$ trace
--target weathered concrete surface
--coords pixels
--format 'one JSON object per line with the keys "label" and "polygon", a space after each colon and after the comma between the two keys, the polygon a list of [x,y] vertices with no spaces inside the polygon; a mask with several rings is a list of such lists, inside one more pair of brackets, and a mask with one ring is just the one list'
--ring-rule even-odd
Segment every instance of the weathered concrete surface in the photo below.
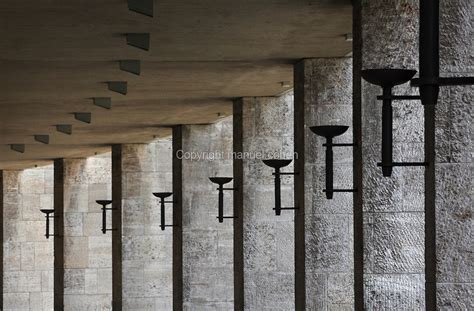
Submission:
{"label": "weathered concrete surface", "polygon": [[[298,206],[304,206],[305,222],[304,238],[305,246],[306,310],[353,310],[353,231],[352,227],[353,193],[334,193],[333,200],[327,200],[324,192],[325,186],[325,149],[322,145],[327,141],[311,132],[308,127],[318,125],[352,125],[352,60],[347,58],[328,58],[326,59],[309,59],[301,61],[295,65],[295,80],[298,84],[295,88],[295,112],[295,127],[304,134],[295,136],[298,140],[297,153],[305,152],[299,163],[301,175],[296,176],[300,184],[304,183],[303,193],[297,191],[296,195],[299,199]],[[352,189],[352,147],[334,147],[334,189]],[[346,133],[334,139],[334,143],[352,143],[352,126]]]}
{"label": "weathered concrete surface", "polygon": [[[473,160],[473,115],[474,86],[466,87],[442,87],[436,111],[435,128],[435,188],[426,191],[435,191],[436,221],[437,285],[437,307],[441,310],[474,310],[474,263],[472,252],[474,248],[472,231],[473,225],[473,191],[474,187],[473,176],[474,171]],[[440,2],[440,69],[441,75],[472,76],[474,71],[474,61],[472,57],[474,28],[472,8],[472,1],[466,0],[448,0]]]}
{"label": "weathered concrete surface", "polygon": [[[64,185],[64,212],[63,216],[64,222],[64,306],[65,310],[111,310],[112,276],[111,233],[103,234],[101,233],[102,221],[101,206],[97,204],[96,200],[111,199],[111,153],[101,155],[84,159],[63,159]],[[108,212],[108,229],[111,222],[110,212]]]}
{"label": "weathered concrete surface", "polygon": [[[183,156],[182,165],[182,198],[183,262],[183,310],[233,310],[233,230],[232,219],[226,219],[222,224],[216,219],[218,198],[217,186],[209,181],[209,177],[221,176],[232,177],[232,118],[227,118],[215,124],[207,125],[195,125],[183,126],[182,131]],[[232,213],[232,192],[226,191],[224,198],[224,210],[226,216]],[[186,159],[188,152],[195,152],[208,157],[197,160]]]}
{"label": "weathered concrete surface", "polygon": [[[235,194],[241,196],[242,217],[235,221],[243,221],[243,239],[243,264],[241,268],[243,275],[243,310],[289,310],[294,309],[294,236],[293,211],[282,211],[281,216],[275,216],[274,207],[274,178],[272,174],[272,169],[263,164],[262,159],[277,158],[293,159],[293,94],[289,93],[280,97],[245,97],[234,102],[234,111],[241,111],[240,124],[234,123],[234,131],[241,131],[241,137],[242,161],[236,161],[233,165],[241,165],[242,174],[241,189]],[[289,207],[294,205],[293,196],[293,177],[282,177],[282,206]],[[292,171],[294,165],[290,165],[283,171]]]}
{"label": "weathered concrete surface", "polygon": [[[120,198],[122,228],[120,245],[122,254],[121,271],[114,271],[114,274],[121,273],[122,285],[117,287],[117,290],[121,290],[122,298],[121,304],[124,310],[168,310],[172,308],[172,231],[168,228],[164,232],[159,228],[160,220],[160,211],[157,198],[152,195],[153,192],[172,191],[172,160],[171,141],[167,139],[156,140],[149,144],[125,144],[118,148],[113,148],[113,158],[120,166],[121,174],[113,173],[114,185],[119,182],[120,186],[112,191],[122,191],[113,195],[114,199]],[[166,209],[168,222],[171,221],[172,212],[169,204]]]}
{"label": "weathered concrete surface", "polygon": [[[363,205],[355,208],[364,208],[364,256],[365,308],[372,310],[420,310],[424,308],[424,194],[423,167],[395,167],[391,178],[384,178],[380,168],[375,165],[381,161],[381,102],[376,100],[376,96],[381,94],[381,88],[364,82],[362,84],[362,141]],[[363,0],[362,5],[362,68],[401,68],[418,69],[418,2],[407,0],[385,1]],[[423,109],[418,101],[395,101],[394,106],[394,161],[423,161]],[[394,88],[394,94],[414,94],[415,90],[406,85]]]}
{"label": "weathered concrete surface", "polygon": [[3,171],[3,225],[4,229],[3,250],[3,310],[53,310],[53,238],[45,239],[45,216],[39,209],[53,209],[53,166],[42,167],[20,171]]}

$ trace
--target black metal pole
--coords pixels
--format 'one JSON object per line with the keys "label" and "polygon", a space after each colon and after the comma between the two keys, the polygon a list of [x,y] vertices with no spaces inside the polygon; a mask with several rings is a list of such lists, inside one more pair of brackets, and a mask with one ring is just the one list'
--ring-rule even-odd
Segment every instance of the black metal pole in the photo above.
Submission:
{"label": "black metal pole", "polygon": [[419,37],[419,67],[420,89],[420,93],[422,104],[425,105],[431,104],[435,105],[437,102],[439,91],[439,87],[438,83],[439,77],[439,0],[420,0],[420,21],[419,28],[420,32]]}
{"label": "black metal pole", "polygon": [[390,97],[392,92],[391,88],[385,87],[383,89],[383,97],[384,95],[382,110],[382,146],[381,150],[382,154],[382,168],[383,176],[387,177],[391,176],[392,170],[392,157],[393,153],[392,149],[393,137],[393,120],[392,103]]}
{"label": "black metal pole", "polygon": [[280,181],[281,183],[280,174],[280,170],[279,168],[275,168],[275,213],[277,216],[281,215],[281,188]]}
{"label": "black metal pole", "polygon": [[219,185],[218,204],[218,217],[219,223],[223,223],[224,216],[223,207],[224,202],[223,201],[224,197],[222,196],[224,195],[223,190],[223,184],[221,184]]}
{"label": "black metal pole", "polygon": [[165,229],[165,200],[164,202],[165,198],[163,197],[161,197],[160,200],[161,218],[161,222],[160,226],[162,231],[166,230]]}
{"label": "black metal pole", "polygon": [[46,239],[49,239],[49,226],[50,226],[49,222],[49,220],[50,222],[49,217],[50,219],[49,214],[46,214],[46,233],[45,235]]}
{"label": "black metal pole", "polygon": [[106,234],[106,205],[102,205],[102,233],[105,234]]}
{"label": "black metal pole", "polygon": [[325,179],[326,185],[326,198],[328,199],[332,199],[333,197],[333,157],[332,142],[332,138],[327,138],[326,149],[326,181]]}

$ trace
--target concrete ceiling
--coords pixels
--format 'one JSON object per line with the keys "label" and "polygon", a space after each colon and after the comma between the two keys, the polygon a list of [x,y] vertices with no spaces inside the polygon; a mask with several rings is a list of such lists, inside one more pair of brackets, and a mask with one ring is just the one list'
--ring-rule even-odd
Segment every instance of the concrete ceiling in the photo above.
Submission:
{"label": "concrete ceiling", "polygon": [[[351,51],[351,43],[345,40],[345,34],[351,32],[351,1],[307,0],[155,0],[155,17],[151,18],[128,10],[127,0],[1,0],[0,5],[0,30],[2,41],[0,48],[1,87],[0,104],[0,169],[14,169],[40,165],[55,158],[66,157],[81,157],[109,150],[109,144],[143,142],[170,134],[169,125],[215,122],[222,115],[231,115],[232,98],[244,96],[275,96],[289,89],[281,86],[281,81],[293,82],[293,62],[303,58],[344,56]],[[151,36],[150,52],[126,45],[124,33],[150,32]],[[120,71],[118,62],[122,59],[138,59],[142,61],[142,72],[140,76]],[[107,81],[128,81],[128,94],[124,96],[107,90]],[[91,97],[112,97],[112,110],[107,110],[93,105]],[[87,124],[74,120],[73,112],[92,112],[92,124]],[[71,136],[56,132],[55,124],[73,124],[73,132]],[[44,145],[33,141],[34,134],[50,134],[50,145]],[[10,150],[9,144],[26,144],[26,151],[22,154]]]}

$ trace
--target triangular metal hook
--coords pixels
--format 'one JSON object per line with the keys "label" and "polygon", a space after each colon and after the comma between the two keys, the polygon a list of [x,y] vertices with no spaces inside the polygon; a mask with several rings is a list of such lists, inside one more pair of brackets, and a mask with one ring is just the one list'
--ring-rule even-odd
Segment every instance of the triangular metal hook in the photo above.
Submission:
{"label": "triangular metal hook", "polygon": [[44,144],[49,144],[49,135],[34,135],[35,142],[36,141],[37,141]]}
{"label": "triangular metal hook", "polygon": [[110,97],[94,97],[93,100],[94,105],[107,109],[111,109],[112,105],[112,102]]}
{"label": "triangular metal hook", "polygon": [[86,123],[90,124],[91,122],[91,113],[87,112],[75,112],[74,115],[75,119],[80,121]]}
{"label": "triangular metal hook", "polygon": [[152,0],[128,0],[128,7],[130,11],[132,11],[151,17],[153,17],[154,9],[154,1]]}

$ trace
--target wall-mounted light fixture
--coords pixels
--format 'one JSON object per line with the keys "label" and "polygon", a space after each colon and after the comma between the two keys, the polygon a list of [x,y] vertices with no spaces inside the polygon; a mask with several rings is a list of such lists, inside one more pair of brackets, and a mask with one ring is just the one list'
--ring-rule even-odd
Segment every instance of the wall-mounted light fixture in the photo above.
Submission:
{"label": "wall-mounted light fixture", "polygon": [[220,186],[216,189],[219,191],[218,196],[218,214],[217,218],[219,222],[219,223],[223,223],[224,218],[228,219],[237,218],[236,216],[224,216],[224,190],[228,190],[233,191],[237,189],[235,188],[224,188],[224,184],[226,184],[230,182],[234,178],[228,177],[209,177],[210,181]]}
{"label": "wall-mounted light fixture", "polygon": [[45,235],[46,239],[49,239],[50,236],[57,236],[55,235],[50,235],[49,231],[50,225],[50,218],[54,218],[57,216],[52,215],[56,211],[53,209],[41,209],[40,211],[45,214],[46,222],[46,231]]}
{"label": "wall-mounted light fixture", "polygon": [[[393,166],[427,166],[428,162],[392,162],[392,109],[391,104],[392,100],[421,100],[422,105],[436,105],[438,98],[440,86],[470,85],[474,85],[474,77],[439,77],[439,0],[420,0],[419,45],[419,78],[412,78],[416,74],[416,70],[396,69],[370,69],[362,71],[362,77],[370,83],[381,86],[383,90],[383,95],[376,98],[383,100],[382,113],[382,162],[377,165],[382,166],[383,176],[391,176]],[[420,96],[396,96],[392,95],[392,90],[393,86],[405,83],[411,80],[411,86],[419,87],[420,91]],[[436,110],[430,109],[429,113],[434,114]]]}
{"label": "wall-mounted light fixture", "polygon": [[294,210],[299,208],[297,207],[281,207],[281,175],[297,175],[297,172],[280,172],[281,168],[289,165],[293,161],[288,159],[272,159],[270,160],[263,160],[264,164],[275,169],[275,173],[271,174],[275,176],[275,207],[274,209],[277,216],[281,215],[281,210]]}
{"label": "wall-mounted light fixture", "polygon": [[393,119],[392,100],[419,100],[421,96],[413,95],[393,95],[392,90],[394,86],[406,83],[417,73],[413,70],[397,69],[370,69],[368,70],[362,70],[362,77],[368,82],[382,87],[383,96],[378,96],[377,99],[382,100],[382,146],[381,150],[382,162],[377,164],[377,165],[382,167],[383,176],[387,177],[391,176],[393,167],[398,166],[426,166],[427,162],[393,162]]}
{"label": "wall-mounted light fixture", "polygon": [[326,138],[326,143],[322,145],[326,148],[325,171],[325,179],[326,189],[322,190],[326,193],[326,199],[333,199],[333,192],[356,192],[356,189],[334,189],[333,184],[333,176],[334,172],[333,167],[333,147],[353,147],[355,143],[333,143],[332,141],[334,137],[341,135],[346,132],[349,127],[348,126],[332,125],[328,125],[324,126],[316,126],[310,127],[310,130],[317,135],[321,136]]}
{"label": "wall-mounted light fixture", "polygon": [[175,227],[178,226],[173,224],[171,225],[166,225],[165,210],[165,204],[168,203],[175,203],[175,201],[165,201],[166,198],[171,196],[174,193],[170,192],[156,192],[158,193],[153,193],[154,196],[160,198],[161,219],[160,227],[163,232],[165,229],[165,227]]}
{"label": "wall-mounted light fixture", "polygon": [[97,200],[96,203],[99,203],[97,204],[102,205],[102,228],[101,230],[103,234],[106,234],[107,231],[112,231],[116,230],[112,228],[111,229],[107,229],[106,227],[107,219],[107,210],[115,210],[115,208],[107,208],[107,205],[110,205],[112,202],[112,200]]}

